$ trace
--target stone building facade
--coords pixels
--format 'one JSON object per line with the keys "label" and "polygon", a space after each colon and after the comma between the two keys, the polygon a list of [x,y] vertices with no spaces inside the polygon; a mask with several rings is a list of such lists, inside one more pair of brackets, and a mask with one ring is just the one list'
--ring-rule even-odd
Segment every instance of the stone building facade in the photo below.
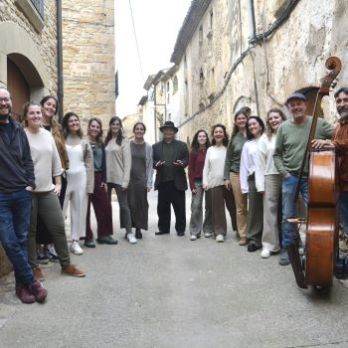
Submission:
{"label": "stone building facade", "polygon": [[[115,114],[115,69],[114,20],[114,0],[97,0],[93,1],[81,0],[72,1],[64,0],[0,0],[0,86],[5,86],[10,90],[13,100],[13,115],[19,120],[22,112],[22,105],[29,100],[39,102],[44,95],[50,94],[64,96],[62,114],[68,111],[74,111],[86,122],[90,116],[97,116],[104,120],[105,127],[109,118]],[[10,266],[0,245],[0,275],[8,271]],[[62,23],[62,37],[63,51],[59,50],[58,37],[58,25]],[[59,57],[63,53],[63,70],[59,75]],[[59,93],[59,81],[64,82],[64,93]],[[62,17],[62,22],[59,21],[59,12]]]}
{"label": "stone building facade", "polygon": [[20,114],[23,102],[30,100],[39,101],[44,94],[57,92],[57,13],[56,2],[52,0],[46,1],[14,0],[1,0],[0,6],[0,84],[7,87],[12,93],[13,101],[13,111],[16,116]]}
{"label": "stone building facade", "polygon": [[76,1],[63,1],[62,11],[63,25],[63,60],[64,82],[64,111],[75,111],[85,123],[91,116],[102,118],[104,128],[107,128],[108,119],[115,115],[115,48],[114,25],[114,0],[80,0]]}
{"label": "stone building facade", "polygon": [[[304,0],[239,1],[217,0],[194,0],[191,5],[177,38],[171,60],[178,68],[177,75],[179,92],[181,90],[179,135],[182,140],[190,139],[198,128],[210,129],[211,125],[219,121],[231,128],[234,113],[242,106],[250,106],[252,113],[265,117],[267,110],[273,107],[282,107],[287,96],[297,89],[306,94],[309,100],[308,105],[309,112],[313,106],[315,94],[320,84],[320,78],[326,74],[325,61],[331,55],[337,55],[342,61],[343,65],[338,86],[348,84],[348,69],[345,64],[348,60],[346,28],[345,18],[348,14],[348,2],[337,0],[321,2],[320,7],[316,1]],[[322,105],[324,116],[334,120],[335,114],[333,98],[324,98]]]}
{"label": "stone building facade", "polygon": [[[29,100],[39,101],[46,93],[57,93],[57,14],[56,1],[2,0],[0,3],[0,85],[9,89],[12,95],[13,101],[13,116],[19,119],[21,116],[23,103]],[[1,247],[0,248],[0,275],[7,273],[11,267]]]}

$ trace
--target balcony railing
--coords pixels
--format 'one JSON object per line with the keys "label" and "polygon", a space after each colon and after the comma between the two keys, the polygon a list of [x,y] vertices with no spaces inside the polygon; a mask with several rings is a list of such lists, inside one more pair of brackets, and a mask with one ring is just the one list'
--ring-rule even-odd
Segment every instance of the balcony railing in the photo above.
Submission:
{"label": "balcony railing", "polygon": [[43,20],[44,16],[44,0],[31,0],[31,2],[36,9],[37,11],[40,15]]}

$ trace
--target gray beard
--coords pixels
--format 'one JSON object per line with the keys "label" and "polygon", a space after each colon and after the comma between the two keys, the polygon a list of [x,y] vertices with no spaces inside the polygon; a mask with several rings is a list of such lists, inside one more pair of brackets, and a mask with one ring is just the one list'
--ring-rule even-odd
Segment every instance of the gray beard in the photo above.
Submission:
{"label": "gray beard", "polygon": [[343,110],[340,114],[340,121],[347,121],[348,119],[348,110]]}

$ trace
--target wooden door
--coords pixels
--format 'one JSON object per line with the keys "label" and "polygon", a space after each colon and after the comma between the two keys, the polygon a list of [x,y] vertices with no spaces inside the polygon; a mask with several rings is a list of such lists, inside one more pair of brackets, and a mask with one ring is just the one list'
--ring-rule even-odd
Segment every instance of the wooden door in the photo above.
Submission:
{"label": "wooden door", "polygon": [[24,76],[16,64],[9,59],[7,61],[7,80],[8,90],[10,91],[12,98],[12,115],[19,123],[22,119],[23,103],[30,101],[30,91],[29,86]]}

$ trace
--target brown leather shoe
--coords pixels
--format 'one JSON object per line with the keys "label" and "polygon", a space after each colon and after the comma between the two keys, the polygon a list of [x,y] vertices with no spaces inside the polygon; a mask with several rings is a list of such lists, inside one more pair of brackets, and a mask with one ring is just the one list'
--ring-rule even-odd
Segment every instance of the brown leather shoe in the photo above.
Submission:
{"label": "brown leather shoe", "polygon": [[86,276],[85,273],[80,270],[74,265],[70,264],[70,265],[65,267],[62,269],[62,273],[64,273],[64,274],[76,277],[84,277]]}
{"label": "brown leather shoe", "polygon": [[245,237],[241,237],[243,238],[240,238],[239,243],[240,246],[245,246],[247,243],[247,239]]}
{"label": "brown leather shoe", "polygon": [[34,267],[33,269],[33,273],[36,280],[40,281],[44,281],[45,279],[44,275],[40,267]]}

